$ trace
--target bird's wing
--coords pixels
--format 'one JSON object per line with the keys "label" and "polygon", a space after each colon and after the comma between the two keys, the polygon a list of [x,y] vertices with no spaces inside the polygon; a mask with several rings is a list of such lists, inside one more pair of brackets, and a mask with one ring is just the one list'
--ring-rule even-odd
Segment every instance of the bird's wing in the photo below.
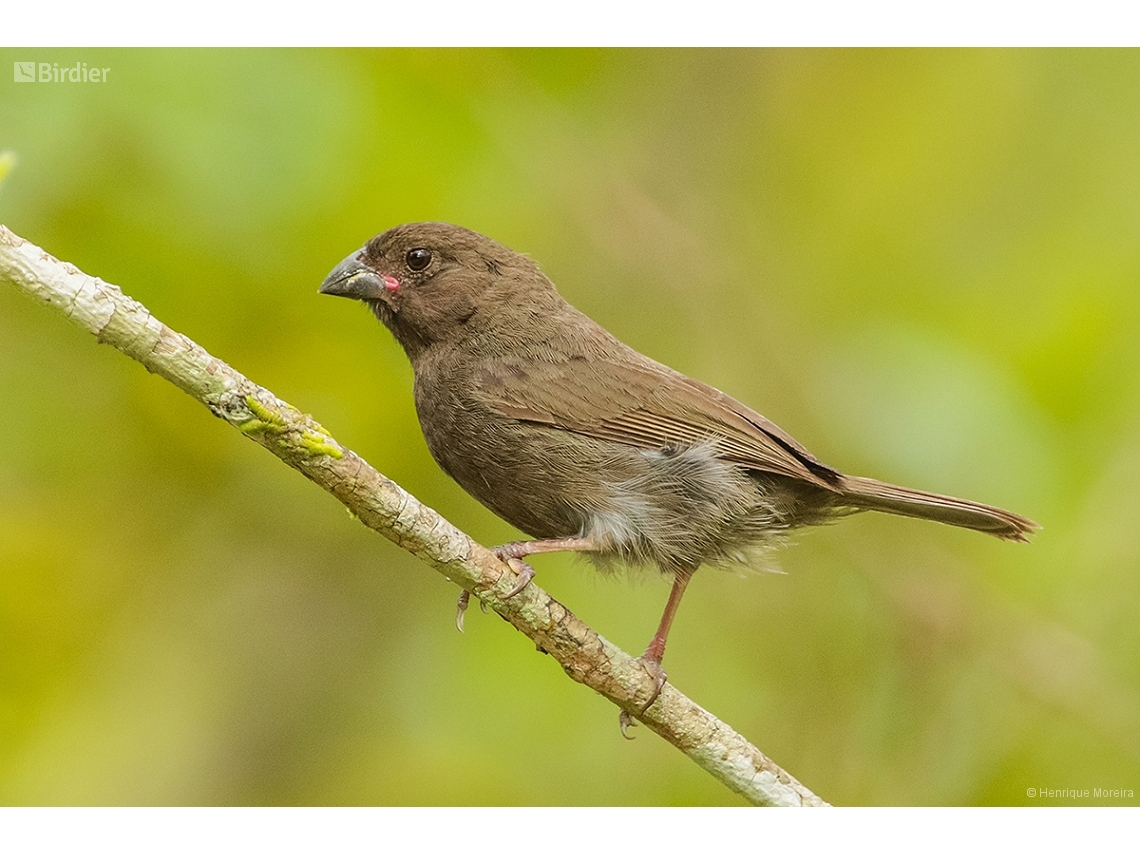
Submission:
{"label": "bird's wing", "polygon": [[687,447],[712,441],[720,458],[743,467],[807,481],[834,491],[842,475],[822,463],[777,425],[725,394],[644,357],[633,363],[595,357],[548,361],[501,360],[480,370],[474,378],[474,392],[485,405],[504,416],[643,449]]}

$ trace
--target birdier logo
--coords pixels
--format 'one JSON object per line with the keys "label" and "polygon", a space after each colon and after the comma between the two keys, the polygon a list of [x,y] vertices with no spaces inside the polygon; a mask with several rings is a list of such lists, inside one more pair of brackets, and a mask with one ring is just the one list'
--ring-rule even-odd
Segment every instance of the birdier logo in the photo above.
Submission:
{"label": "birdier logo", "polygon": [[72,66],[61,66],[57,63],[35,62],[24,62],[16,61],[13,67],[13,82],[23,83],[27,82],[82,83],[103,83],[107,81],[110,68],[90,67],[84,62],[77,62]]}

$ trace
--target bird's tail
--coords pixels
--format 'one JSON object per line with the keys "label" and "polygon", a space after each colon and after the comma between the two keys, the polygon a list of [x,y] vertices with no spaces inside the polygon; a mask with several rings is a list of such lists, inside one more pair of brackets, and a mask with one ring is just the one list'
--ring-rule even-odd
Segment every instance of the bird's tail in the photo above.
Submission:
{"label": "bird's tail", "polygon": [[842,484],[842,502],[860,510],[872,510],[935,521],[988,533],[1004,540],[1024,542],[1041,527],[1034,521],[1006,510],[980,503],[885,483],[873,479],[854,476],[844,476]]}

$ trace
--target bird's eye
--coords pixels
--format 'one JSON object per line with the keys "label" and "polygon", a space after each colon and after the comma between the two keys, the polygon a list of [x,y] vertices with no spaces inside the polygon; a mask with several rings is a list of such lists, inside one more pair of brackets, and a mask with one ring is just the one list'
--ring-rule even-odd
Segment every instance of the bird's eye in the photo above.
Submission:
{"label": "bird's eye", "polygon": [[426,269],[432,260],[432,252],[424,248],[415,248],[408,251],[405,257],[406,264],[410,270],[418,272]]}

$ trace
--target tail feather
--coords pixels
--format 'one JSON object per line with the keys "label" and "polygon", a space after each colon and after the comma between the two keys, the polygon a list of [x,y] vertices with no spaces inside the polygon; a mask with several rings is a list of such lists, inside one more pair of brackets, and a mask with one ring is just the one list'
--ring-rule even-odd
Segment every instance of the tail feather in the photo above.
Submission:
{"label": "tail feather", "polygon": [[841,485],[843,502],[860,510],[872,510],[935,521],[984,532],[1009,541],[1028,542],[1029,536],[1041,528],[1034,521],[1006,510],[976,502],[894,485],[868,478],[845,475]]}

